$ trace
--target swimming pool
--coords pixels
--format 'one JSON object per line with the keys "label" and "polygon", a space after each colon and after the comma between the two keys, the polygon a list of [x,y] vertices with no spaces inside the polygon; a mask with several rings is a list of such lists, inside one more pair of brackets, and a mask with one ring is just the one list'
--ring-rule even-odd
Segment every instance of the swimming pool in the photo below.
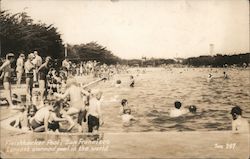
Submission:
{"label": "swimming pool", "polygon": [[[250,122],[250,98],[249,94],[250,86],[250,70],[244,69],[202,68],[174,68],[170,69],[156,68],[147,68],[145,73],[141,73],[138,74],[136,69],[131,69],[128,74],[122,74],[115,78],[119,79],[123,82],[119,88],[114,86],[110,87],[111,82],[100,83],[99,86],[104,93],[103,103],[102,107],[104,116],[104,124],[101,130],[105,132],[139,132],[162,131],[206,131],[229,130],[231,129],[231,117],[230,113],[231,109],[234,105],[239,105],[243,110],[243,116],[247,118]],[[175,118],[170,118],[168,113],[170,108],[174,107],[174,103],[177,99],[182,102],[183,106],[196,105],[198,109],[196,115],[191,115],[191,114]],[[118,114],[120,105],[120,101],[124,98],[128,99],[129,104],[132,108],[132,114],[139,120],[129,126],[123,126],[121,118]],[[215,76],[222,76],[224,71],[226,71],[230,78],[227,81],[221,78],[215,79],[211,82],[207,82],[207,77],[209,73],[213,74]],[[135,76],[135,88],[130,88],[126,82],[131,74]]]}

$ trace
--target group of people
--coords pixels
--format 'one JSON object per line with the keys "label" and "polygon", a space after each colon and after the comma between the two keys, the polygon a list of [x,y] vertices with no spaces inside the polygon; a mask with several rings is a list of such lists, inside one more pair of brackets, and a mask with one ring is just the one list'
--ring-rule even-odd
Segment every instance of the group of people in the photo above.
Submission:
{"label": "group of people", "polygon": [[[87,132],[92,133],[97,133],[100,125],[103,123],[102,117],[101,106],[100,102],[102,95],[102,91],[92,91],[94,92],[86,91],[79,86],[74,79],[70,79],[73,80],[69,84],[68,88],[64,94],[55,93],[56,100],[45,100],[44,106],[38,109],[36,105],[29,105],[27,108],[23,106],[21,110],[20,108],[20,113],[17,117],[15,121],[15,127],[18,127],[24,130],[32,130],[36,132],[60,131],[69,132],[76,126],[78,132],[83,132],[84,130],[83,124],[85,123],[88,127]],[[70,98],[70,102],[68,104],[68,98]],[[61,127],[65,125],[68,127]],[[87,98],[83,98],[84,95]],[[66,122],[64,125],[62,122]]]}
{"label": "group of people", "polygon": [[[15,122],[15,126],[27,130],[32,130],[36,132],[61,130],[62,122],[67,122],[65,131],[71,131],[73,127],[77,127],[79,132],[82,132],[84,123],[88,126],[88,132],[98,132],[99,126],[103,124],[103,117],[101,109],[101,104],[102,92],[98,90],[93,90],[87,89],[89,85],[96,83],[105,79],[111,78],[121,70],[127,70],[120,66],[109,66],[105,64],[99,65],[97,61],[82,62],[79,64],[71,63],[67,58],[62,62],[62,66],[59,70],[50,66],[52,58],[48,56],[44,58],[44,63],[36,50],[32,53],[28,54],[26,62],[24,54],[20,54],[20,55],[16,62],[17,87],[20,87],[23,73],[25,73],[26,83],[26,100],[31,102],[27,105],[29,106],[18,108],[20,112]],[[12,72],[11,63],[15,61],[15,56],[12,52],[6,55],[6,61],[1,65],[0,70],[6,97],[10,107],[14,107],[10,81]],[[233,132],[249,131],[247,120],[241,117],[242,111],[240,107],[237,106],[232,108],[231,113],[233,118],[232,125]],[[192,105],[187,109],[182,108],[182,103],[178,101],[175,101],[173,110],[172,108],[169,113],[170,117],[177,117],[189,113],[196,113],[197,107]],[[138,120],[131,114],[131,109],[128,105],[128,100],[124,98],[121,102],[121,108],[120,113],[123,123],[127,124],[134,120]],[[94,75],[92,76],[101,78],[88,84],[84,85],[76,81],[75,76],[86,76],[88,75]],[[33,89],[34,81],[38,83],[42,106],[38,106],[33,97]],[[131,75],[129,84],[130,88],[135,86],[135,81],[134,76]],[[117,80],[115,85],[118,86],[121,84],[121,80]],[[224,71],[223,76],[224,79],[228,79],[228,76]]]}
{"label": "group of people", "polygon": [[[37,75],[42,75],[42,70],[43,67],[48,64],[49,58],[46,58],[46,60],[44,64],[42,64],[42,58],[39,56],[37,51],[33,51],[35,52],[29,54],[26,61],[25,60],[25,55],[21,53],[16,61],[16,71],[17,83],[17,87],[21,86],[22,75],[25,73],[26,88],[27,98],[30,99],[32,95],[33,83],[33,82],[42,79],[43,78]],[[15,60],[15,55],[12,53],[8,53],[4,62],[1,66],[0,68],[1,76],[2,81],[3,79],[3,84],[5,92],[3,93],[7,96],[4,98],[6,98],[10,106],[10,107],[14,107],[12,100],[11,82],[13,69],[11,67],[12,64]],[[44,74],[46,74],[46,72],[43,73]]]}
{"label": "group of people", "polygon": [[222,76],[216,77],[214,76],[210,73],[207,78],[207,81],[210,82],[211,82],[215,79],[221,78],[226,80],[230,78],[229,77],[228,74],[224,71]]}
{"label": "group of people", "polygon": [[[15,56],[12,52],[6,55],[6,59],[0,68],[1,74],[3,81],[5,91],[3,94],[5,95],[9,105],[12,109],[20,110],[20,115],[16,118],[15,126],[20,128],[37,132],[53,130],[54,131],[60,129],[60,122],[68,122],[68,127],[66,131],[70,131],[74,127],[78,127],[79,131],[83,131],[83,123],[87,121],[88,128],[88,132],[94,132],[98,130],[99,126],[103,123],[100,102],[102,95],[102,91],[95,91],[88,89],[84,89],[88,87],[88,86],[103,80],[108,79],[121,70],[124,67],[118,66],[98,65],[97,61],[83,63],[79,66],[86,66],[74,72],[74,65],[66,58],[62,63],[62,67],[58,69],[51,67],[52,58],[48,56],[43,59],[39,56],[37,50],[33,53],[29,53],[25,62],[25,55],[21,53],[16,62],[17,88],[20,88],[23,73],[25,73],[26,91],[26,95],[25,106],[16,107],[17,103],[13,103],[13,95],[11,89],[11,81],[13,69],[12,70],[11,65],[15,60]],[[97,80],[85,85],[76,81],[75,76],[92,75],[95,77],[101,77]],[[39,90],[36,95],[33,90],[34,82],[36,82],[39,86]],[[40,95],[40,103],[35,102]],[[134,82],[131,85],[132,88],[134,86]]]}

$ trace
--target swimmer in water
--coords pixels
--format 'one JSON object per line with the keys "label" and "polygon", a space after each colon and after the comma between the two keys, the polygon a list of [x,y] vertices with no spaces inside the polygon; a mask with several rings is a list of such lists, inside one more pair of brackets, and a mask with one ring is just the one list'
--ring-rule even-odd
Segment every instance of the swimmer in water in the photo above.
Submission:
{"label": "swimmer in water", "polygon": [[133,76],[131,74],[130,79],[130,87],[134,87],[135,81]]}
{"label": "swimmer in water", "polygon": [[115,87],[120,87],[122,82],[120,81],[122,80],[117,80],[115,84]]}
{"label": "swimmer in water", "polygon": [[170,112],[170,117],[178,117],[187,113],[188,113],[188,110],[181,108],[182,104],[181,102],[177,101],[174,103],[175,107],[176,108],[171,109]]}
{"label": "swimmer in water", "polygon": [[197,111],[197,107],[194,105],[190,105],[192,106],[188,106],[190,107],[188,108],[190,113],[195,114]]}
{"label": "swimmer in water", "polygon": [[223,78],[225,79],[229,79],[229,78],[225,71],[223,73]]}
{"label": "swimmer in water", "polygon": [[236,106],[232,108],[231,113],[233,119],[232,122],[232,132],[235,133],[249,133],[249,124],[247,120],[242,117],[242,109],[238,106]]}
{"label": "swimmer in water", "polygon": [[214,79],[213,78],[212,74],[209,74],[207,78],[207,81],[210,82]]}
{"label": "swimmer in water", "polygon": [[129,123],[133,120],[137,120],[136,119],[132,114],[131,116],[131,109],[125,109],[122,116],[121,115],[123,124],[131,124]]}
{"label": "swimmer in water", "polygon": [[121,104],[120,110],[119,113],[121,116],[123,114],[125,109],[130,109],[128,105],[128,100],[126,99],[122,99]]}

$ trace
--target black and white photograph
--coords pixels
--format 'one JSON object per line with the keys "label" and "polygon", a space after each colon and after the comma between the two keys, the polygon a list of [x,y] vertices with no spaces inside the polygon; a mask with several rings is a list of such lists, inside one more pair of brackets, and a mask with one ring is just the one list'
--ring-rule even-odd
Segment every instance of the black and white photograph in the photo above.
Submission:
{"label": "black and white photograph", "polygon": [[107,158],[148,159],[152,158],[171,159],[250,159],[249,133],[250,108],[250,0],[244,0],[0,0],[0,155],[0,159],[67,158]]}

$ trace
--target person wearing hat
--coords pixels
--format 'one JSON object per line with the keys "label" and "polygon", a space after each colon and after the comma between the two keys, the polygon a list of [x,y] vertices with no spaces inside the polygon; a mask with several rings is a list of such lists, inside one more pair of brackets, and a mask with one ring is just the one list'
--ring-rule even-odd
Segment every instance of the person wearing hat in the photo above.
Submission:
{"label": "person wearing hat", "polygon": [[17,87],[21,88],[20,87],[22,75],[24,71],[24,63],[25,55],[24,54],[20,54],[18,60],[17,58],[16,67],[17,82]]}
{"label": "person wearing hat", "polygon": [[[6,56],[6,60],[2,65],[0,68],[0,72],[2,72],[1,74],[1,78],[3,78],[3,83],[4,89],[7,91],[3,94],[6,95],[6,98],[8,102],[11,107],[13,106],[12,98],[11,85],[10,81],[11,79],[11,63],[13,63],[14,59],[14,54],[12,53],[8,53]],[[2,93],[1,96],[3,96]]]}
{"label": "person wearing hat", "polygon": [[33,79],[34,75],[33,74],[33,70],[35,69],[35,65],[32,62],[33,59],[35,58],[33,53],[30,53],[28,56],[26,63],[25,61],[25,66],[23,67],[25,67],[26,83],[26,84],[27,100],[30,101],[31,101],[32,97],[33,83]]}

